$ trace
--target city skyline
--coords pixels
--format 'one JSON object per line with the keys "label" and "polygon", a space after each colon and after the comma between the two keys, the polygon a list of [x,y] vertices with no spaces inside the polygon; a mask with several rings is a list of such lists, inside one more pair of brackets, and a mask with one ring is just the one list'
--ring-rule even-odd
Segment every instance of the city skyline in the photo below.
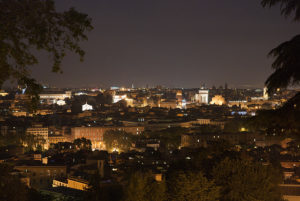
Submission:
{"label": "city skyline", "polygon": [[67,200],[84,201],[233,201],[239,200],[282,201],[300,200],[300,36],[300,0],[226,0],[15,0],[0,0],[0,114],[0,201],[63,201]]}
{"label": "city skyline", "polygon": [[215,1],[194,1],[184,2],[177,0],[171,1],[138,1],[132,0],[125,3],[118,0],[114,1],[56,1],[58,10],[62,10],[74,7],[78,10],[88,14],[92,19],[94,30],[88,34],[89,40],[81,44],[86,53],[85,60],[82,64],[77,56],[70,54],[66,57],[62,65],[63,74],[50,73],[50,61],[46,55],[39,53],[41,59],[39,64],[31,68],[33,76],[43,83],[48,83],[53,86],[62,87],[94,87],[129,86],[133,83],[137,87],[162,85],[169,87],[178,87],[189,88],[198,87],[204,83],[208,86],[219,86],[227,82],[233,87],[250,88],[263,87],[265,81],[272,71],[271,66],[272,59],[266,57],[269,51],[281,43],[291,38],[300,30],[299,26],[288,19],[282,18],[278,7],[270,9],[263,9],[259,1],[243,2],[233,0],[224,2]]}

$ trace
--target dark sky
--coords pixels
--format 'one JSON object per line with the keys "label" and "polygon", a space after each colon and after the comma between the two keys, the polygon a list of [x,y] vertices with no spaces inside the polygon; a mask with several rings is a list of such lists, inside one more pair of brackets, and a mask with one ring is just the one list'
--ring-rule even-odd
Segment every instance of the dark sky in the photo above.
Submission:
{"label": "dark sky", "polygon": [[90,87],[129,86],[133,83],[137,87],[162,85],[170,87],[183,87],[187,88],[198,87],[204,82],[208,86],[214,85],[218,86],[226,82],[232,87],[261,87],[269,74],[272,72],[270,66],[272,60],[267,58],[267,53],[274,47],[300,32],[300,25],[280,16],[279,8],[267,9],[262,8],[259,0],[58,0],[57,5],[59,10],[75,7],[79,11],[86,13],[93,19],[94,30],[88,34],[89,40],[81,44],[86,52],[85,62],[80,63],[78,57],[70,54],[63,63],[64,74],[60,75],[50,73],[49,59],[42,55],[40,65],[34,67],[33,74],[39,81],[56,86],[77,87],[86,86]]}

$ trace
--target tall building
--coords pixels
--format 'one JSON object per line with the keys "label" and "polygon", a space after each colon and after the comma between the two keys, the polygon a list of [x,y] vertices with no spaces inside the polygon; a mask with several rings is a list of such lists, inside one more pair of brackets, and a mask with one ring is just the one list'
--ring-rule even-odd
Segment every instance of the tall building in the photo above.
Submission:
{"label": "tall building", "polygon": [[267,87],[264,87],[263,92],[263,98],[264,100],[268,100],[269,96],[268,98]]}

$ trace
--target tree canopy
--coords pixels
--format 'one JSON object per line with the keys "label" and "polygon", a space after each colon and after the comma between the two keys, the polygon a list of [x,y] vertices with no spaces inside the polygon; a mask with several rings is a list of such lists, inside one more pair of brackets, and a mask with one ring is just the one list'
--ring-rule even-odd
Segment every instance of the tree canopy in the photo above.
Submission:
{"label": "tree canopy", "polygon": [[103,139],[106,146],[106,149],[110,151],[119,151],[121,152],[129,150],[131,146],[134,141],[134,135],[127,133],[123,131],[115,130],[109,130],[104,133]]}
{"label": "tree canopy", "polygon": [[186,132],[187,132],[187,129],[182,127],[172,127],[170,128],[164,129],[162,130],[149,132],[145,133],[145,136],[149,138],[152,138],[159,139],[163,146],[164,146],[168,149],[172,150],[173,149],[178,149],[179,145],[180,147],[181,139],[181,135]]}
{"label": "tree canopy", "polygon": [[278,88],[285,88],[289,86],[294,86],[300,83],[300,59],[299,55],[300,49],[300,35],[297,35],[290,40],[285,42],[281,44],[277,47],[272,50],[268,55],[275,58],[272,67],[275,71],[270,75],[266,81],[266,85],[269,91],[270,92],[274,91]]}
{"label": "tree canopy", "polygon": [[171,188],[170,195],[170,200],[175,201],[215,201],[219,200],[220,194],[219,190],[220,188],[215,185],[213,181],[209,181],[201,172],[189,172],[185,173],[183,172],[179,172],[177,176],[175,178],[173,182],[172,179],[170,184]]}
{"label": "tree canopy", "polygon": [[162,201],[167,200],[166,197],[166,188],[165,183],[164,181],[160,182],[156,182],[150,172],[143,173],[139,172],[135,172],[137,173],[132,174],[127,184],[124,189],[124,197],[123,201],[155,201],[159,200]]}
{"label": "tree canopy", "polygon": [[0,0],[0,88],[6,80],[16,80],[19,85],[27,88],[26,93],[33,96],[34,99],[38,99],[38,94],[41,88],[34,78],[31,77],[28,67],[38,63],[38,59],[35,50],[43,50],[48,52],[53,61],[52,68],[52,72],[62,72],[61,63],[68,50],[79,55],[82,61],[85,53],[79,46],[79,42],[83,40],[87,40],[86,31],[92,30],[91,20],[86,14],[78,12],[73,8],[63,12],[58,12],[55,7],[54,0]]}
{"label": "tree canopy", "polygon": [[[43,194],[36,190],[27,186],[23,180],[22,182],[20,175],[16,174],[13,172],[13,168],[11,166],[4,164],[0,164],[0,200],[11,201],[28,201],[32,200],[39,201],[53,201],[56,199],[52,196]],[[61,200],[65,200],[66,197],[63,196]]]}
{"label": "tree canopy", "polygon": [[[265,83],[268,89],[268,92],[274,92],[278,88],[285,88],[289,86],[293,86],[299,84],[300,80],[300,60],[299,56],[300,44],[300,35],[296,35],[292,39],[281,44],[275,48],[270,51],[269,56],[274,57],[274,61],[272,67],[275,71],[269,76]],[[263,7],[272,7],[278,5],[280,5],[281,14],[285,16],[285,17],[292,16],[294,21],[300,21],[300,0],[262,0],[261,3]]]}
{"label": "tree canopy", "polygon": [[300,4],[299,0],[262,0],[261,4],[262,4],[263,7],[272,7],[276,5],[280,5],[281,14],[285,16],[286,17],[291,16],[289,15],[294,15],[293,18],[296,21],[300,20]]}
{"label": "tree canopy", "polygon": [[90,140],[85,138],[78,138],[73,141],[75,142],[73,142],[77,149],[84,150],[91,150],[92,146],[92,144]]}
{"label": "tree canopy", "polygon": [[245,159],[238,160],[226,158],[218,164],[213,170],[212,175],[217,185],[221,187],[221,200],[232,201],[253,201],[257,200],[264,201],[283,201],[278,185],[282,179],[277,175],[281,175],[270,166],[263,166],[262,164],[258,163]]}
{"label": "tree canopy", "polygon": [[14,201],[23,200],[27,200],[28,194],[28,190],[24,183],[22,183],[18,177],[14,176],[11,175],[12,169],[12,168],[7,165],[2,165],[1,163],[0,168],[0,200]]}

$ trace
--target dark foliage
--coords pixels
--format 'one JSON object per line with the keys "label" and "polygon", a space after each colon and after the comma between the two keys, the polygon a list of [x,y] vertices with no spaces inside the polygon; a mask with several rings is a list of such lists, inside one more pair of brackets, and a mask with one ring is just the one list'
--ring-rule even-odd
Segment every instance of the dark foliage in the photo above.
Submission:
{"label": "dark foliage", "polygon": [[33,51],[38,50],[42,50],[48,52],[52,58],[53,62],[52,69],[53,72],[62,72],[61,67],[61,63],[68,50],[79,55],[82,61],[85,52],[79,47],[79,42],[87,39],[85,32],[92,29],[91,20],[87,15],[79,12],[72,8],[67,11],[61,12],[56,11],[54,1],[52,0],[0,0],[0,88],[7,79],[15,80],[22,86],[27,88],[26,93],[33,96],[33,102],[36,102],[41,88],[34,78],[30,78],[30,73],[28,67],[38,63],[38,59]]}
{"label": "dark foliage", "polygon": [[266,81],[266,85],[268,88],[269,92],[273,92],[278,88],[285,88],[291,85],[292,86],[299,84],[300,78],[300,54],[299,56],[300,48],[300,34],[290,40],[281,44],[277,47],[272,50],[268,55],[275,58],[272,67],[275,71],[270,75]]}
{"label": "dark foliage", "polygon": [[293,15],[293,19],[296,21],[300,20],[300,1],[298,0],[261,0],[263,1],[261,3],[263,7],[272,7],[276,5],[280,5],[281,14],[285,16],[286,17]]}

